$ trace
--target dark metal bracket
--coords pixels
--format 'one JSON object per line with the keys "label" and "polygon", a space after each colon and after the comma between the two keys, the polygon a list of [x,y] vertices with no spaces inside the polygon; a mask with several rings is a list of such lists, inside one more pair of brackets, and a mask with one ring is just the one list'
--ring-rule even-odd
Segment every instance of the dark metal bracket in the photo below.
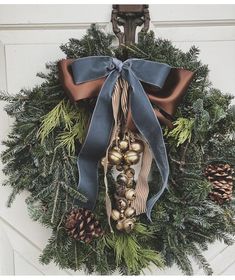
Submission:
{"label": "dark metal bracket", "polygon": [[[137,26],[142,26],[143,24],[143,27],[140,32],[147,32],[149,28],[150,17],[149,12],[148,5],[113,5],[111,20],[113,27],[113,31],[118,38],[119,42],[119,45],[123,44],[128,45],[135,43],[136,31]],[[124,27],[124,31],[123,33],[119,27],[119,26],[123,26]]]}

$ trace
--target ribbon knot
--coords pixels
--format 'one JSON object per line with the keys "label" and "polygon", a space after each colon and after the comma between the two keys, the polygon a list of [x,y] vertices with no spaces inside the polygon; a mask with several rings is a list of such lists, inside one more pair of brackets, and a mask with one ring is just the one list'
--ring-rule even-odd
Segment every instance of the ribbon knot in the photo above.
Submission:
{"label": "ribbon knot", "polygon": [[123,72],[122,71],[123,65],[122,61],[118,60],[117,58],[113,58],[113,63],[116,70],[118,70],[119,73]]}
{"label": "ribbon knot", "polygon": [[[129,59],[123,62],[115,58],[104,56],[94,56],[74,60],[71,64],[73,80],[74,84],[72,88],[84,83],[102,79],[104,81],[98,95],[96,103],[85,140],[78,156],[77,164],[79,172],[79,182],[78,187],[79,191],[87,197],[87,203],[81,203],[84,208],[93,209],[96,203],[98,192],[98,165],[101,159],[106,153],[110,140],[114,122],[113,114],[112,101],[113,89],[119,77],[121,77],[127,81],[129,85],[129,109],[135,126],[151,149],[155,161],[158,167],[162,180],[162,185],[157,187],[157,192],[147,201],[146,208],[147,217],[151,220],[151,210],[156,202],[167,187],[169,172],[169,165],[161,127],[158,119],[155,114],[149,99],[141,83],[152,85],[159,90],[162,89],[168,78],[169,72],[174,73],[174,69],[166,64],[139,59]],[[192,78],[192,72],[181,69],[189,73],[182,78],[185,82],[178,89],[178,97],[187,87]],[[177,82],[174,90],[177,92]],[[66,77],[69,77],[68,72]]]}

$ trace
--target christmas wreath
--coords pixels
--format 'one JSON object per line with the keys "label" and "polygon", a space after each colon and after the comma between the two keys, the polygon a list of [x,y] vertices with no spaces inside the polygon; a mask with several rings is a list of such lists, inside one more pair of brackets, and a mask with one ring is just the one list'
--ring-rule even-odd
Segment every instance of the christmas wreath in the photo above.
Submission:
{"label": "christmas wreath", "polygon": [[[10,185],[13,189],[8,201],[10,207],[16,195],[25,190],[30,193],[26,201],[31,218],[52,229],[52,234],[39,260],[46,265],[52,260],[62,269],[84,270],[88,273],[110,274],[116,270],[123,274],[139,274],[152,263],[160,269],[175,264],[186,274],[193,274],[191,256],[207,274],[212,274],[211,267],[202,254],[216,239],[232,245],[235,232],[233,193],[233,174],[235,143],[234,135],[235,121],[234,108],[231,104],[231,96],[211,87],[208,77],[208,67],[198,60],[199,50],[193,46],[186,52],[179,50],[168,40],[156,39],[153,32],[141,33],[138,43],[128,46],[112,47],[113,35],[106,34],[93,25],[81,40],[73,39],[60,47],[68,59],[46,65],[49,72],[37,74],[45,81],[31,90],[22,90],[15,97],[1,92],[1,100],[9,102],[5,108],[8,115],[15,119],[5,144],[7,148],[1,155],[7,180],[5,184]],[[182,99],[173,115],[170,106],[175,99],[169,99],[175,94]],[[152,85],[157,86],[160,96],[155,97]],[[105,146],[107,151],[98,163]],[[139,170],[132,166],[140,162]],[[151,168],[152,156],[156,159]],[[176,84],[175,77],[181,81]],[[107,135],[111,136],[107,144]],[[153,119],[154,112],[158,117]],[[170,94],[162,96],[163,92]]]}

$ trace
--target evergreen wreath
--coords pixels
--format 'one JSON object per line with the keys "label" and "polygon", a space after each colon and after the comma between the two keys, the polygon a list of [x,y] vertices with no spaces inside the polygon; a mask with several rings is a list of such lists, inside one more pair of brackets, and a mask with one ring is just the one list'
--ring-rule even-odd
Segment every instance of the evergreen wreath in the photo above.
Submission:
{"label": "evergreen wreath", "polygon": [[[138,43],[130,46],[112,47],[114,36],[101,31],[93,24],[82,39],[70,39],[68,43],[61,46],[61,50],[66,54],[67,58],[76,58],[105,55],[116,57],[121,60],[126,56],[161,62],[195,71],[194,79],[177,112],[173,130],[163,127],[164,134],[170,165],[169,189],[165,192],[153,209],[151,224],[145,215],[141,215],[133,231],[129,234],[116,231],[110,233],[106,218],[105,201],[105,189],[103,181],[103,168],[99,169],[100,183],[100,194],[95,210],[95,215],[105,232],[88,244],[69,235],[65,225],[65,219],[69,210],[74,206],[75,199],[85,199],[77,190],[78,171],[76,163],[77,155],[85,136],[88,123],[95,104],[95,99],[84,100],[78,103],[71,102],[64,93],[58,77],[57,63],[47,64],[48,74],[38,73],[38,76],[45,81],[31,90],[21,90],[15,97],[5,93],[1,93],[0,99],[9,103],[4,107],[8,115],[15,119],[7,140],[2,143],[8,148],[2,153],[2,160],[5,165],[3,170],[8,179],[4,184],[13,187],[8,202],[10,208],[15,196],[26,189],[29,193],[26,203],[31,218],[52,229],[52,234],[39,259],[44,264],[54,261],[61,269],[84,270],[88,273],[110,274],[118,269],[121,274],[139,274],[152,263],[159,269],[176,264],[185,274],[192,275],[193,271],[190,259],[193,258],[206,274],[212,274],[212,269],[202,253],[207,248],[209,243],[219,240],[231,245],[234,241],[235,229],[234,215],[235,213],[234,200],[228,199],[221,203],[211,199],[210,195],[215,186],[205,174],[206,167],[211,171],[216,164],[229,166],[230,170],[234,165],[235,140],[234,136],[235,122],[235,109],[230,104],[233,97],[212,87],[208,79],[208,67],[198,60],[199,50],[193,45],[187,53],[179,50],[168,40],[156,39],[153,32],[141,35]],[[161,180],[157,167],[152,165],[150,189]],[[112,170],[108,170],[108,177],[112,189],[114,185]],[[90,213],[85,212],[79,214],[90,218]]]}

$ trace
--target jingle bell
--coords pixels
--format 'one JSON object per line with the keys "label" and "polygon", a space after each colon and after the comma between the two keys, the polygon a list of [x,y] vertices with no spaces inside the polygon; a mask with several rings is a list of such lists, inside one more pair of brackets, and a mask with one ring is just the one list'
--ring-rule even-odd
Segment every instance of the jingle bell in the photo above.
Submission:
{"label": "jingle bell", "polygon": [[124,228],[123,220],[122,222],[121,220],[117,222],[116,226],[117,230],[123,230]]}
{"label": "jingle bell", "polygon": [[127,140],[121,140],[119,143],[119,147],[121,151],[126,151],[128,148],[129,144]]}
{"label": "jingle bell", "polygon": [[134,227],[134,220],[129,218],[123,221],[123,229],[128,233],[132,231]]}
{"label": "jingle bell", "polygon": [[133,178],[135,174],[135,170],[133,168],[129,168],[125,170],[125,173],[128,178]]}
{"label": "jingle bell", "polygon": [[116,165],[116,170],[119,171],[123,171],[124,170],[124,166],[122,165]]}
{"label": "jingle bell", "polygon": [[129,188],[133,188],[135,184],[135,182],[134,178],[130,178],[129,180],[128,178],[128,182],[126,187]]}
{"label": "jingle bell", "polygon": [[125,170],[129,169],[129,165],[125,165],[124,163],[123,168],[124,172]]}
{"label": "jingle bell", "polygon": [[125,210],[127,208],[128,204],[127,200],[125,198],[121,198],[117,200],[117,207],[122,210]]}
{"label": "jingle bell", "polygon": [[124,214],[122,212],[120,215],[120,219],[123,219],[124,218]]}
{"label": "jingle bell", "polygon": [[126,189],[124,185],[117,185],[116,192],[118,195],[119,196],[124,197],[125,195]]}
{"label": "jingle bell", "polygon": [[124,158],[128,165],[129,164],[134,164],[138,163],[139,159],[139,154],[135,151],[130,150],[126,152],[124,156]]}
{"label": "jingle bell", "polygon": [[111,149],[110,150],[108,154],[108,159],[110,163],[110,164],[115,165],[119,165],[121,162],[123,158],[123,157],[122,153],[117,150],[113,148]]}
{"label": "jingle bell", "polygon": [[136,197],[136,193],[134,189],[130,189],[126,191],[125,196],[127,200],[131,200],[131,201],[135,199]]}
{"label": "jingle bell", "polygon": [[142,153],[144,149],[144,147],[143,143],[139,142],[141,141],[136,142],[138,141],[131,143],[130,146],[130,150],[132,150],[138,153]]}
{"label": "jingle bell", "polygon": [[119,211],[115,209],[113,209],[111,214],[111,218],[116,221],[120,219],[120,215],[121,215]]}
{"label": "jingle bell", "polygon": [[131,217],[135,216],[136,212],[136,210],[132,207],[128,207],[125,211],[124,213],[125,217],[131,218]]}
{"label": "jingle bell", "polygon": [[126,174],[121,173],[121,175],[120,173],[117,177],[117,183],[121,184],[122,186],[122,184],[126,185],[128,182],[128,178]]}

